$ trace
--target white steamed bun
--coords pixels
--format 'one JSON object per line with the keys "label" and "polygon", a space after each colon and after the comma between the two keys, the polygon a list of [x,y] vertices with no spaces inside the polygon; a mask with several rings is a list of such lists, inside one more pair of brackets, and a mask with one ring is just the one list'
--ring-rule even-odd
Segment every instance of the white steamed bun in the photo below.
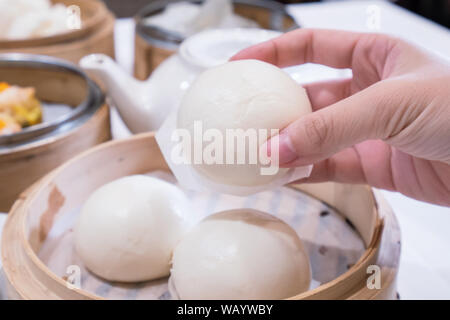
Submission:
{"label": "white steamed bun", "polygon": [[277,218],[265,213],[249,209],[239,209],[215,214],[205,219],[196,226],[179,242],[174,251],[169,286],[172,297],[183,299],[280,299],[293,296],[309,289],[311,274],[308,256],[300,239],[292,228]]}
{"label": "white steamed bun", "polygon": [[91,195],[83,206],[75,231],[75,245],[78,254],[88,269],[102,278],[113,281],[132,282],[154,279],[169,275],[170,270],[170,262],[172,251],[176,244],[189,227],[189,202],[183,192],[174,185],[158,179],[141,175],[135,175],[118,179],[102,186]]}
{"label": "white steamed bun", "polygon": [[[257,60],[241,60],[229,62],[217,67],[209,69],[201,74],[193,83],[184,96],[177,114],[177,127],[181,129],[187,129],[194,138],[194,121],[201,121],[204,133],[207,129],[218,129],[226,138],[226,129],[267,129],[270,136],[270,129],[282,129],[298,118],[311,112],[311,106],[306,91],[286,73],[276,66]],[[246,144],[246,164],[225,164],[225,146],[224,151],[224,164],[192,164],[198,173],[217,183],[235,186],[260,186],[268,183],[287,173],[287,169],[280,169],[276,175],[261,175],[261,163],[249,164],[248,159],[248,144]],[[205,141],[203,148],[210,143]],[[236,143],[233,152],[237,153]]]}

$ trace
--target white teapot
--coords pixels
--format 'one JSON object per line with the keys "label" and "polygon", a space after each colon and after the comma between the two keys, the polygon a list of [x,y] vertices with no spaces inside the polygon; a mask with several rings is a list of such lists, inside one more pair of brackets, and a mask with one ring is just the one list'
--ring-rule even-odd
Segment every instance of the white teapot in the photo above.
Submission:
{"label": "white teapot", "polygon": [[180,46],[178,52],[167,59],[157,67],[146,81],[140,81],[130,76],[124,71],[108,56],[101,54],[91,54],[81,59],[80,66],[87,71],[91,72],[101,80],[107,88],[107,93],[112,99],[122,118],[130,130],[135,133],[157,130],[170,112],[179,104],[184,93],[196,77],[205,69],[225,63],[233,55],[244,48],[280,36],[280,32],[261,29],[239,28],[232,29],[219,29],[203,31],[186,39]]}

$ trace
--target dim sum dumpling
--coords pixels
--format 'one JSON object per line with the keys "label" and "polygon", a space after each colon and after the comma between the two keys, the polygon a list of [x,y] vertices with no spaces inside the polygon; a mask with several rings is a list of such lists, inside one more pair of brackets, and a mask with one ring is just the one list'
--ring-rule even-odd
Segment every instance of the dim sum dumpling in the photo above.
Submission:
{"label": "dim sum dumpling", "polygon": [[104,185],[95,191],[88,199],[83,207],[75,229],[75,246],[78,254],[88,269],[102,278],[113,281],[132,282],[150,280],[169,275],[172,251],[178,241],[187,230],[189,226],[189,202],[183,192],[176,186],[164,181],[151,177],[140,175],[121,178]]}
{"label": "dim sum dumpling", "polygon": [[281,299],[293,296],[309,289],[311,274],[308,256],[299,237],[293,229],[285,223],[273,216],[259,211],[248,209],[238,209],[215,214],[202,221],[196,226],[179,242],[174,251],[169,286],[172,297],[184,299]]}

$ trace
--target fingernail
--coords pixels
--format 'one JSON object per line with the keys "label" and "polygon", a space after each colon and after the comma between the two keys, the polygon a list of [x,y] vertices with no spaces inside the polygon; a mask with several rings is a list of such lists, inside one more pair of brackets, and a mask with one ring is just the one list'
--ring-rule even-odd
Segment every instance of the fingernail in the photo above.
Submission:
{"label": "fingernail", "polygon": [[[286,164],[294,160],[298,157],[296,153],[290,138],[288,134],[282,131],[278,136],[275,136],[265,142],[261,147],[260,151],[263,157],[268,157],[272,161],[274,161],[280,165]],[[276,152],[278,146],[278,156],[274,154],[274,147]]]}
{"label": "fingernail", "polygon": [[294,147],[293,146],[290,136],[285,131],[281,131],[279,135],[279,164],[281,165],[289,163],[298,158],[297,154]]}

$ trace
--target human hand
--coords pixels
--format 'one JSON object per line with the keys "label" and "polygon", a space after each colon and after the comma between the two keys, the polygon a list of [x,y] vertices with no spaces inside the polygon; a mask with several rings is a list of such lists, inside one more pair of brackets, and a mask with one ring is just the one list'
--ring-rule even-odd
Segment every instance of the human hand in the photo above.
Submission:
{"label": "human hand", "polygon": [[258,59],[283,67],[310,62],[337,68],[351,68],[354,76],[350,79],[310,84],[305,86],[312,104],[314,112],[295,121],[281,131],[279,158],[282,167],[295,167],[314,163],[314,169],[305,182],[333,181],[347,183],[366,183],[378,188],[398,191],[413,198],[442,205],[450,205],[450,66],[445,62],[399,39],[379,34],[354,33],[342,31],[298,29],[267,42],[253,46],[238,53],[231,59]]}

